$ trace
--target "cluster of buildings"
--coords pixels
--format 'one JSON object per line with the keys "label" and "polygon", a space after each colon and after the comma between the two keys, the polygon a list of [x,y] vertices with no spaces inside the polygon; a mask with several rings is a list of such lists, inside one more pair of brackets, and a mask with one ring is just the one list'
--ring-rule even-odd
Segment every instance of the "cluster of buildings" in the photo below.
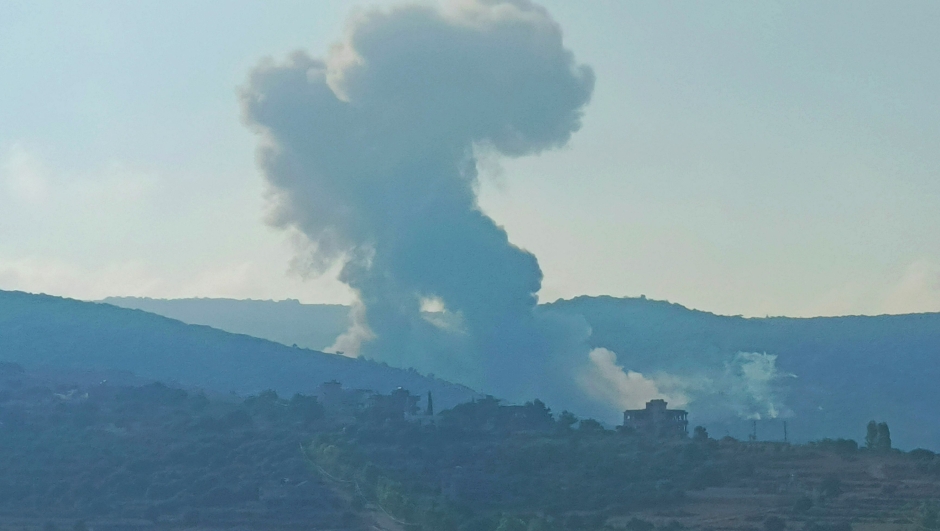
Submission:
{"label": "cluster of buildings", "polygon": [[352,416],[364,411],[368,411],[379,420],[401,420],[423,413],[428,416],[433,415],[433,405],[432,398],[429,391],[427,398],[427,404],[423,411],[418,405],[421,398],[400,387],[394,390],[388,395],[379,394],[369,390],[344,388],[340,382],[334,380],[320,385],[317,389],[316,394],[318,400],[325,410],[335,414]]}
{"label": "cluster of buildings", "polygon": [[[396,389],[386,396],[367,390],[344,388],[338,380],[320,384],[316,393],[319,401],[326,410],[336,414],[352,416],[367,410],[378,420],[402,420],[419,416],[433,416],[432,397],[428,393],[427,404],[423,409],[419,405],[421,398],[402,388]],[[554,422],[548,409],[539,401],[520,406],[503,406],[494,398],[488,397],[471,405],[455,408],[462,420],[470,424],[483,424],[495,422],[512,426],[518,429],[540,430],[549,429]],[[623,416],[623,429],[628,432],[656,438],[684,438],[688,436],[688,412],[681,409],[669,409],[665,400],[655,399],[646,403],[645,409],[625,410]]]}

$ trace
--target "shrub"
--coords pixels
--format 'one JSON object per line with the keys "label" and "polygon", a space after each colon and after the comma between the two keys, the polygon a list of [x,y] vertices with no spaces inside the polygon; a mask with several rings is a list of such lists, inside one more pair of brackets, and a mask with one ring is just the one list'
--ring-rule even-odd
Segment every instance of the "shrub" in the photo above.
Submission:
{"label": "shrub", "polygon": [[763,523],[763,527],[765,531],[784,531],[786,528],[786,523],[783,519],[778,516],[770,516],[765,519]]}
{"label": "shrub", "polygon": [[626,525],[626,529],[630,531],[652,531],[655,526],[651,522],[637,518],[638,517],[633,517]]}
{"label": "shrub", "polygon": [[930,530],[934,530],[940,528],[940,509],[938,509],[937,505],[933,503],[926,503],[921,507],[920,522],[920,526],[925,529]]}
{"label": "shrub", "polygon": [[582,419],[579,424],[579,431],[583,432],[592,433],[602,433],[606,430],[601,423],[594,419]]}
{"label": "shrub", "polygon": [[936,455],[933,451],[921,448],[917,448],[909,452],[909,455],[914,458],[919,460],[928,461],[933,460]]}
{"label": "shrub", "polygon": [[794,504],[794,511],[798,513],[804,513],[810,510],[813,506],[812,499],[808,496],[803,496],[798,498]]}
{"label": "shrub", "polygon": [[824,479],[821,483],[819,488],[820,496],[825,499],[831,499],[837,497],[843,493],[842,484],[840,479],[833,476],[831,476]]}

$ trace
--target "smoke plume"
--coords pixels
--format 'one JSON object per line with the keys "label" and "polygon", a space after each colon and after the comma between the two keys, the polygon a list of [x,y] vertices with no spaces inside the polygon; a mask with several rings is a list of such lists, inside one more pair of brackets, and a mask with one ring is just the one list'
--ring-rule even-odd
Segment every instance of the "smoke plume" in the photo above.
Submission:
{"label": "smoke plume", "polygon": [[681,390],[681,386],[675,384],[675,379],[667,379],[665,386],[654,378],[649,378],[638,372],[627,370],[617,363],[616,353],[604,348],[595,348],[589,352],[590,363],[579,377],[579,382],[586,393],[600,402],[615,405],[620,409],[642,409],[647,401],[656,398],[664,399],[673,407],[681,407],[687,404],[688,400]]}
{"label": "smoke plume", "polygon": [[765,353],[749,352],[738,352],[732,360],[726,363],[724,377],[713,390],[713,394],[724,399],[728,408],[732,408],[738,417],[756,420],[790,416],[791,412],[784,404],[783,395],[785,393],[784,382],[795,377],[795,375],[780,372],[776,365],[777,356]]}
{"label": "smoke plume", "polygon": [[510,243],[506,232],[478,208],[475,149],[482,147],[508,157],[520,157],[563,146],[581,126],[581,116],[593,90],[594,73],[563,46],[561,30],[544,9],[525,0],[472,0],[439,8],[422,4],[365,12],[351,19],[344,40],[320,59],[298,51],[282,62],[268,60],[253,70],[241,96],[245,122],[261,136],[259,161],[270,188],[273,225],[302,231],[310,246],[310,262],[321,269],[341,261],[341,279],[358,294],[357,324],[334,346],[340,350],[426,371],[511,399],[530,398],[550,387],[553,396],[575,393],[574,377],[565,375],[571,364],[586,363],[588,331],[583,323],[534,312],[543,274],[534,255]]}
{"label": "smoke plume", "polygon": [[797,376],[782,371],[776,366],[777,355],[754,352],[738,352],[719,363],[708,361],[693,364],[691,370],[657,374],[652,378],[663,392],[684,397],[695,411],[697,422],[725,421],[735,419],[760,420],[792,416],[792,412],[786,404],[789,383]]}

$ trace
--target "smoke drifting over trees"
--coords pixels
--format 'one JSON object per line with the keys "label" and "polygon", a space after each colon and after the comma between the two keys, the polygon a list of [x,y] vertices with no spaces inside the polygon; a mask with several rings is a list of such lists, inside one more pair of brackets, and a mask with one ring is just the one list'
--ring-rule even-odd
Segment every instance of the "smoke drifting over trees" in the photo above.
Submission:
{"label": "smoke drifting over trees", "polygon": [[563,46],[561,30],[544,9],[524,0],[499,2],[479,0],[439,7],[408,5],[362,13],[350,22],[345,39],[320,60],[300,51],[283,62],[266,61],[253,71],[242,95],[244,119],[262,138],[259,159],[273,199],[272,224],[297,229],[308,238],[311,268],[342,262],[341,279],[355,290],[361,304],[356,323],[334,348],[436,373],[512,399],[533,397],[546,386],[577,386],[568,371],[572,365],[587,363],[586,325],[534,313],[543,274],[534,255],[510,243],[505,231],[477,207],[475,149],[483,147],[513,158],[563,146],[580,127],[582,112],[592,93],[595,75]]}
{"label": "smoke drifting over trees", "polygon": [[716,382],[728,379],[747,397],[712,409],[741,416],[777,416],[764,372],[761,358],[740,361],[728,377],[716,366],[708,375],[698,370],[646,375],[630,371],[614,352],[590,349],[590,328],[582,317],[536,307],[543,276],[535,255],[510,243],[507,232],[478,208],[476,154],[482,149],[509,157],[532,155],[565,145],[581,125],[581,116],[592,94],[595,74],[564,47],[561,30],[544,9],[525,0],[472,0],[440,7],[412,4],[360,13],[350,21],[345,38],[322,59],[298,51],[282,62],[267,60],[254,69],[241,95],[245,122],[260,135],[259,163],[268,182],[272,204],[271,224],[303,233],[307,245],[300,260],[315,270],[342,263],[340,278],[359,296],[351,328],[331,347],[334,351],[366,356],[402,367],[412,367],[516,402],[544,396],[554,406],[615,421],[624,406],[640,407],[651,398],[664,398],[679,406],[715,394]]}

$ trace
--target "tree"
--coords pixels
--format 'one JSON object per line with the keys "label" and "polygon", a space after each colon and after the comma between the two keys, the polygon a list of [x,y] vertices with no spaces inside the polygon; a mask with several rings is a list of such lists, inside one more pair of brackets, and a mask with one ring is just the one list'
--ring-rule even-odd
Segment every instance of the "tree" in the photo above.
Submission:
{"label": "tree", "polygon": [[431,391],[428,391],[427,403],[426,414],[428,416],[434,416],[433,400],[432,396]]}
{"label": "tree", "polygon": [[884,452],[890,450],[892,445],[888,424],[884,422],[877,423],[873,420],[867,424],[867,432],[865,442],[868,449],[875,451]]}
{"label": "tree", "polygon": [[822,481],[819,488],[820,496],[824,499],[832,499],[837,497],[843,493],[842,484],[841,480],[837,477],[833,476],[829,476]]}
{"label": "tree", "polygon": [[919,460],[928,461],[933,460],[937,454],[932,451],[922,448],[917,448],[910,451],[909,454],[912,457]]}
{"label": "tree", "polygon": [[778,516],[769,516],[763,521],[763,526],[766,531],[784,531],[786,528],[786,523],[783,519]]}
{"label": "tree", "polygon": [[878,429],[877,424],[875,420],[871,420],[867,426],[867,433],[865,439],[865,444],[868,449],[876,449],[878,440]]}
{"label": "tree", "polygon": [[708,441],[709,437],[706,428],[703,426],[697,426],[694,428],[692,440],[696,442],[703,442]]}
{"label": "tree", "polygon": [[606,430],[601,423],[594,419],[589,418],[581,420],[579,424],[579,431],[589,433],[602,433]]}
{"label": "tree", "polygon": [[568,431],[572,430],[573,425],[578,422],[578,418],[572,413],[566,410],[562,411],[557,420],[557,425],[561,431]]}
{"label": "tree", "polygon": [[882,451],[887,451],[891,449],[892,445],[889,428],[887,422],[882,422],[877,425],[878,445],[878,449]]}

